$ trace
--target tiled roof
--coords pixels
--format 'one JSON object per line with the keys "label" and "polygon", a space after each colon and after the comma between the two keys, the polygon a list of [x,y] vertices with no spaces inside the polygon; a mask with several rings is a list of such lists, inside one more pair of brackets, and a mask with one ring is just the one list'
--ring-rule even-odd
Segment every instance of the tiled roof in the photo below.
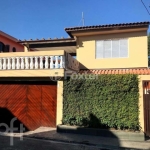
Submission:
{"label": "tiled roof", "polygon": [[23,43],[28,42],[28,43],[39,42],[73,42],[76,40],[73,38],[69,38],[71,37],[66,38],[62,37],[63,38],[52,38],[54,39],[50,38],[46,39],[45,38],[39,39],[33,39],[25,40],[27,39],[21,40],[19,38],[19,43]]}
{"label": "tiled roof", "polygon": [[145,22],[141,22],[127,23],[113,24],[100,25],[88,26],[73,27],[65,28],[65,30],[66,32],[75,31],[91,30],[100,29],[116,28],[121,27],[134,27],[138,26],[149,25],[150,23],[150,22],[146,21]]}
{"label": "tiled roof", "polygon": [[131,69],[101,69],[93,70],[95,69],[86,70],[88,69],[82,70],[81,69],[79,73],[83,74],[81,73],[94,74],[130,74],[145,75],[150,75],[150,69],[148,68],[135,68]]}

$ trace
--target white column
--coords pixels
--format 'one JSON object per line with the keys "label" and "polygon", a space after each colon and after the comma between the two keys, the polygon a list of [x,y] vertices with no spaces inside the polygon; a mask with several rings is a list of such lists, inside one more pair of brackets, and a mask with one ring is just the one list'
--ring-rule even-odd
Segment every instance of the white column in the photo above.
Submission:
{"label": "white column", "polygon": [[45,56],[45,69],[48,69],[49,63],[48,65],[48,60],[49,56]]}
{"label": "white column", "polygon": [[24,61],[24,57],[21,57],[21,69],[24,69],[25,64]]}
{"label": "white column", "polygon": [[62,55],[63,60],[62,58],[63,62],[62,65],[63,63],[63,68],[67,67],[64,65],[66,65],[65,62],[65,58],[67,57],[63,56]]}
{"label": "white column", "polygon": [[55,68],[59,68],[58,57],[59,56],[55,56]]}
{"label": "white column", "polygon": [[29,69],[29,57],[25,57],[25,69]]}
{"label": "white column", "polygon": [[54,68],[53,60],[53,56],[50,56],[50,68]]}
{"label": "white column", "polygon": [[43,56],[40,56],[40,69],[43,69]]}
{"label": "white column", "polygon": [[20,69],[20,57],[16,57],[17,61],[16,65],[16,69]]}
{"label": "white column", "polygon": [[8,60],[7,65],[7,69],[10,70],[11,68],[11,58],[7,58],[7,62]]}
{"label": "white column", "polygon": [[35,69],[38,69],[38,56],[35,56]]}
{"label": "white column", "polygon": [[12,57],[12,69],[15,69],[15,57]]}
{"label": "white column", "polygon": [[60,68],[65,68],[65,56],[60,56]]}
{"label": "white column", "polygon": [[2,70],[2,58],[0,58],[0,70]]}
{"label": "white column", "polygon": [[33,57],[30,57],[30,69],[33,69]]}
{"label": "white column", "polygon": [[7,69],[6,68],[6,58],[3,58],[3,70]]}

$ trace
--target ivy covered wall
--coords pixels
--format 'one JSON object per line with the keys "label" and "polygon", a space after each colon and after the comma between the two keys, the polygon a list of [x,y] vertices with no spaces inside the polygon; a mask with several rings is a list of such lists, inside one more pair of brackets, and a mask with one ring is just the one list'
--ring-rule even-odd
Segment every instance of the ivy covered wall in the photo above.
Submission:
{"label": "ivy covered wall", "polygon": [[69,79],[64,81],[63,109],[63,118],[62,122],[66,125],[74,125],[87,127],[98,128],[107,128],[126,129],[139,130],[140,126],[139,125],[139,118],[138,120],[139,112],[139,99],[138,76],[129,74],[127,75],[99,75],[97,79]]}

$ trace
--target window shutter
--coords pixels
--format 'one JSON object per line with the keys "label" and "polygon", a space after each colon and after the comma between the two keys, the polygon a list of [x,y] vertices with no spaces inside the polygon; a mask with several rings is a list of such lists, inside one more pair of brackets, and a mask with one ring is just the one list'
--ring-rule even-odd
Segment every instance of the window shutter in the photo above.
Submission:
{"label": "window shutter", "polygon": [[9,48],[10,46],[9,45],[5,45],[4,53],[5,52],[9,52]]}
{"label": "window shutter", "polygon": [[104,58],[111,58],[111,40],[105,40],[104,43]]}
{"label": "window shutter", "polygon": [[16,52],[16,48],[14,46],[12,49],[13,52]]}
{"label": "window shutter", "polygon": [[114,39],[113,41],[112,39],[112,58],[119,58],[119,40],[118,39]]}
{"label": "window shutter", "polygon": [[103,41],[96,41],[96,58],[103,58]]}
{"label": "window shutter", "polygon": [[128,57],[128,40],[126,39],[120,39],[120,57]]}

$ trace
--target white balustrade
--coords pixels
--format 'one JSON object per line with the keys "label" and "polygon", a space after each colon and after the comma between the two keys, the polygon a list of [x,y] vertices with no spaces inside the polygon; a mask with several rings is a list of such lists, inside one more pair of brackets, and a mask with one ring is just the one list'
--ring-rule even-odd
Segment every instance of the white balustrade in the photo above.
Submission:
{"label": "white balustrade", "polygon": [[24,61],[24,57],[21,57],[21,69],[24,69],[25,64]]}
{"label": "white balustrade", "polygon": [[48,63],[48,58],[50,57],[46,56],[45,57],[45,69],[48,69],[49,64]]}
{"label": "white balustrade", "polygon": [[29,57],[25,57],[25,69],[29,69]]}
{"label": "white balustrade", "polygon": [[40,56],[40,69],[43,69],[43,56]]}
{"label": "white balustrade", "polygon": [[30,69],[33,69],[33,57],[30,57]]}
{"label": "white balustrade", "polygon": [[55,57],[51,56],[50,57],[50,68],[53,69],[54,68],[53,59]]}
{"label": "white balustrade", "polygon": [[58,57],[59,56],[55,56],[55,68],[59,68]]}
{"label": "white balustrade", "polygon": [[1,58],[0,56],[0,70],[12,70],[17,69],[17,70],[21,69],[22,70],[27,69],[31,70],[29,69],[51,69],[60,68],[64,68],[65,60],[65,56],[26,56],[16,57],[12,56],[14,57],[5,57]]}
{"label": "white balustrade", "polygon": [[3,70],[7,69],[6,68],[6,58],[3,58]]}
{"label": "white balustrade", "polygon": [[7,58],[7,69],[10,70],[11,68],[11,58]]}
{"label": "white balustrade", "polygon": [[16,58],[12,57],[12,69],[15,69],[15,59]]}
{"label": "white balustrade", "polygon": [[59,63],[60,68],[63,68],[63,58],[64,57],[60,56],[60,65]]}
{"label": "white balustrade", "polygon": [[65,57],[64,56],[60,56],[60,68],[65,68]]}
{"label": "white balustrade", "polygon": [[35,69],[38,69],[38,57],[36,55],[35,60]]}
{"label": "white balustrade", "polygon": [[0,70],[2,70],[2,58],[0,58]]}
{"label": "white balustrade", "polygon": [[16,69],[20,69],[20,57],[16,57],[17,61],[16,65]]}

